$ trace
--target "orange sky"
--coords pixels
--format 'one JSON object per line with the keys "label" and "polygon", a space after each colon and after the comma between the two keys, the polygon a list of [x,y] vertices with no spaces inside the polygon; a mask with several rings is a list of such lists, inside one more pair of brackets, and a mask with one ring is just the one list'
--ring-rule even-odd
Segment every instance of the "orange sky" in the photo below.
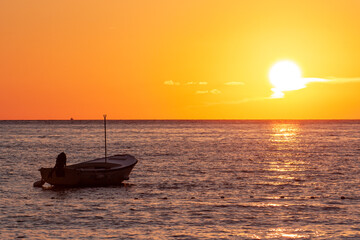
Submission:
{"label": "orange sky", "polygon": [[[34,1],[2,0],[0,4],[0,119],[101,119],[103,113],[107,113],[109,119],[275,119],[279,118],[312,119],[328,118],[333,119],[360,119],[360,1],[356,0],[299,0],[268,1],[234,0],[215,1],[209,0],[133,0],[129,1],[117,0],[40,0]],[[288,58],[298,64],[304,77],[334,79],[330,82],[314,82],[299,90],[286,92],[283,98],[273,99],[268,73],[274,62]]]}

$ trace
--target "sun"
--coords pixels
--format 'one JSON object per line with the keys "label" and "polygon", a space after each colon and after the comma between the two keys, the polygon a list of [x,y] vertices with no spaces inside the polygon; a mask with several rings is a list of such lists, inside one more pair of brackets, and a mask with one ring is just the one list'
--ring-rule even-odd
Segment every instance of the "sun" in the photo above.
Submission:
{"label": "sun", "polygon": [[274,93],[272,97],[280,97],[284,96],[283,91],[288,91],[301,89],[305,87],[306,81],[302,77],[301,71],[297,64],[291,61],[287,60],[283,60],[276,63],[272,66],[269,72],[269,79],[274,88],[272,89]]}

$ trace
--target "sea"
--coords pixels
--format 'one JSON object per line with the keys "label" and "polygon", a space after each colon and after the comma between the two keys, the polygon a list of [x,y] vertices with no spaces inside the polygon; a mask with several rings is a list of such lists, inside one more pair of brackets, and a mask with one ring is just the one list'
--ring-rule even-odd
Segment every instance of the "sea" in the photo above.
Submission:
{"label": "sea", "polygon": [[107,120],[107,155],[131,154],[139,160],[128,180],[119,186],[78,188],[55,188],[46,184],[41,188],[32,187],[34,182],[40,180],[39,167],[54,167],[56,156],[62,152],[66,152],[68,165],[105,156],[104,121],[0,121],[0,239],[307,239],[360,239],[360,120],[286,120],[258,120],[164,121]]}

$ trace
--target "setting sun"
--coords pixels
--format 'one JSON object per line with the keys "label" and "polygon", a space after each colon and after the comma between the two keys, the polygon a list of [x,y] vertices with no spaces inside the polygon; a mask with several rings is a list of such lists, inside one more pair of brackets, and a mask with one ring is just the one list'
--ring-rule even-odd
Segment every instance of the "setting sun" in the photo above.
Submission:
{"label": "setting sun", "polygon": [[270,70],[269,75],[270,82],[275,87],[271,90],[275,93],[271,96],[275,98],[283,97],[283,91],[297,90],[305,87],[305,82],[301,75],[301,71],[297,64],[293,62],[288,60],[283,60],[285,61],[280,61],[273,65]]}

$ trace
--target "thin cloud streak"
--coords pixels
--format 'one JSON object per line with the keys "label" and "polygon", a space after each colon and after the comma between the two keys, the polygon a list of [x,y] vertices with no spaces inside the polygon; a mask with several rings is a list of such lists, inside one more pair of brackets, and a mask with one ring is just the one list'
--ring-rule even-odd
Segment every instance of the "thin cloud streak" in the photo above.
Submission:
{"label": "thin cloud streak", "polygon": [[167,80],[169,81],[164,81],[164,82],[165,85],[174,86],[174,85],[177,86],[181,84],[179,82],[175,82],[171,80]]}
{"label": "thin cloud streak", "polygon": [[210,91],[210,93],[214,94],[218,95],[216,94],[221,94],[221,91],[217,89],[214,89]]}
{"label": "thin cloud streak", "polygon": [[188,82],[184,85],[206,85],[209,83],[207,82]]}
{"label": "thin cloud streak", "polygon": [[360,77],[348,78],[339,78],[333,77],[329,77],[326,79],[322,79],[326,81],[326,82],[333,83],[345,83],[356,82],[360,82]]}
{"label": "thin cloud streak", "polygon": [[196,91],[196,94],[206,94],[210,92],[207,90],[202,91],[198,90],[200,91]]}
{"label": "thin cloud streak", "polygon": [[329,83],[336,84],[348,83],[355,82],[360,82],[360,77],[346,78],[328,77],[326,78],[302,78],[304,79],[306,83],[317,82]]}
{"label": "thin cloud streak", "polygon": [[[187,106],[190,108],[194,108],[203,106],[230,105],[242,104],[245,103],[258,101],[271,100],[281,99],[285,97],[284,91],[279,90],[275,88],[272,88],[273,94],[269,97],[246,98],[245,99],[230,101],[212,102],[208,102],[202,103],[205,105],[191,106]],[[308,83],[316,83],[314,82],[329,84],[337,84],[353,82],[360,82],[360,77],[352,78],[341,78],[330,77],[326,78],[303,78],[305,84],[303,88],[298,89],[298,90],[302,89],[306,87]],[[196,94],[208,94],[210,93],[215,94],[219,94],[222,92],[216,89],[212,90],[196,91]],[[226,84],[224,85],[232,85],[230,84],[224,83]]]}
{"label": "thin cloud streak", "polygon": [[[229,104],[239,104],[256,101],[270,100],[275,99],[279,99],[284,98],[285,94],[283,93],[287,91],[281,91],[275,88],[272,88],[273,94],[269,97],[248,98],[242,99],[243,100],[229,101],[224,101],[216,103],[211,103],[207,102],[206,105],[210,106],[214,105]],[[338,78],[331,77],[327,78],[303,78],[305,84],[303,88],[307,87],[306,84],[315,82],[329,84],[338,84],[354,82],[360,82],[360,77],[350,78]]]}
{"label": "thin cloud streak", "polygon": [[298,88],[299,89],[285,90],[274,88],[272,88],[273,93],[271,96],[271,98],[282,98],[286,95],[285,94],[284,92],[296,90],[300,90],[301,89],[306,88],[309,83],[314,83],[316,82],[321,83],[340,84],[354,82],[360,82],[360,78],[359,77],[351,78],[341,78],[330,77],[326,78],[302,78],[302,80],[303,86]]}
{"label": "thin cloud streak", "polygon": [[222,93],[221,92],[221,91],[217,89],[213,89],[211,90],[207,90],[199,91],[201,90],[197,91],[196,90],[196,94],[208,94],[208,93],[217,95]]}
{"label": "thin cloud streak", "polygon": [[246,83],[242,82],[228,82],[226,83],[225,84],[225,85],[234,86],[244,85]]}
{"label": "thin cloud streak", "polygon": [[[174,80],[168,80],[163,82],[164,85],[175,86],[183,85],[183,84],[184,83],[176,82],[172,81]],[[184,85],[207,85],[209,83],[207,82],[186,82]]]}

